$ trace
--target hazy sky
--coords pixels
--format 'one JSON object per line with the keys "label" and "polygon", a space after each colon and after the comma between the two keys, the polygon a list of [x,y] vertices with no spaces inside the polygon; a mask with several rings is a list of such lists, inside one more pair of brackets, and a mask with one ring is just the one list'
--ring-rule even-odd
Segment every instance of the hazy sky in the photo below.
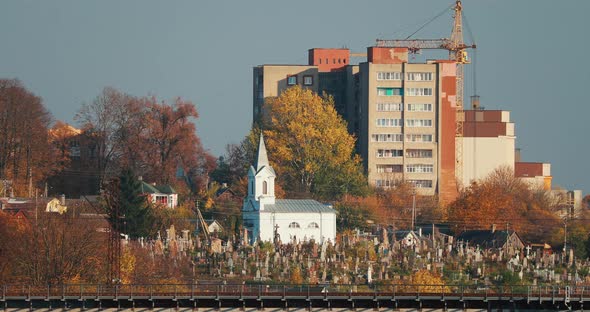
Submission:
{"label": "hazy sky", "polygon": [[[452,4],[452,0],[377,0],[363,1],[333,0],[260,0],[123,1],[117,0],[85,1],[5,1],[0,2],[0,78],[19,78],[27,88],[42,98],[56,119],[70,122],[82,103],[91,101],[107,85],[137,96],[152,94],[167,100],[179,96],[196,104],[199,111],[198,132],[206,148],[216,155],[222,154],[226,144],[239,142],[250,128],[252,108],[252,67],[264,63],[307,63],[307,49],[314,47],[347,47],[356,52],[362,52],[378,38],[403,38]],[[520,0],[464,0],[465,14],[478,47],[477,88],[485,108],[510,110],[516,126],[517,144],[522,150],[523,160],[551,162],[554,185],[590,191],[590,155],[589,132],[590,101],[584,90],[590,90],[590,68],[587,55],[590,47],[589,23],[590,1]],[[420,32],[417,37],[426,38],[448,37],[451,26],[451,14],[446,14]],[[466,96],[471,95],[471,87],[466,87]]]}

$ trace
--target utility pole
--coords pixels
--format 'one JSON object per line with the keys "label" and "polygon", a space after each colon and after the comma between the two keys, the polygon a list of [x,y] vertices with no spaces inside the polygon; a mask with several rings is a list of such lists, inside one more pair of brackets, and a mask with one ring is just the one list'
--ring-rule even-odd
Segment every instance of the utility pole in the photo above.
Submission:
{"label": "utility pole", "polygon": [[415,227],[415,219],[416,213],[415,215],[416,201],[416,190],[414,187],[413,191],[412,208],[412,221],[411,230],[414,231]]}

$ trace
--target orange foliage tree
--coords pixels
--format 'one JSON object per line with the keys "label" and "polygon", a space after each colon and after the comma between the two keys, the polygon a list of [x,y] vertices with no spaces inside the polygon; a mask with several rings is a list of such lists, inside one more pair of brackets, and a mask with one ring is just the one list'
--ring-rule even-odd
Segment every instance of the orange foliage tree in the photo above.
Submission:
{"label": "orange foliage tree", "polygon": [[17,80],[0,79],[0,180],[2,195],[6,196],[9,188],[13,190],[16,196],[34,196],[34,187],[39,187],[43,180],[54,168],[53,150],[50,146],[48,135],[48,130],[51,119],[50,114],[43,105],[41,99],[29,91]]}
{"label": "orange foliage tree", "polygon": [[482,180],[474,182],[462,191],[457,199],[449,205],[449,220],[456,225],[456,230],[471,229],[489,229],[493,223],[503,226],[508,223],[509,228],[518,232],[525,240],[544,241],[550,240],[561,227],[561,222],[555,211],[555,205],[550,196],[546,191],[533,188],[521,180],[517,179],[509,168],[499,168]]}

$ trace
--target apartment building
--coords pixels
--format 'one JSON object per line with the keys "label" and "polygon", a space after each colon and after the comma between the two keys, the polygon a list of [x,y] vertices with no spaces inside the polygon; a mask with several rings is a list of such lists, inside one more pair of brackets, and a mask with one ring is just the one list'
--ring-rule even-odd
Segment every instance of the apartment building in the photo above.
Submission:
{"label": "apartment building", "polygon": [[455,63],[445,60],[422,63],[408,63],[408,50],[403,48],[368,47],[366,61],[356,65],[350,65],[350,51],[346,49],[310,49],[308,65],[262,65],[254,67],[253,114],[255,120],[259,119],[265,97],[277,96],[286,88],[296,85],[311,89],[319,94],[326,93],[333,96],[337,112],[348,122],[349,132],[357,137],[357,149],[363,160],[370,184],[385,188],[392,187],[404,180],[414,184],[420,194],[429,195],[440,194],[451,199],[456,196],[457,186],[455,179],[455,92],[456,86]]}
{"label": "apartment building", "polygon": [[420,194],[454,198],[457,190],[455,178],[455,111],[456,68],[455,63],[447,61],[430,61],[426,63],[408,63],[408,50],[404,48],[369,47],[367,51],[367,62],[359,63],[361,123],[359,138],[359,151],[364,161],[369,183],[379,187],[393,187],[401,181],[413,183]]}

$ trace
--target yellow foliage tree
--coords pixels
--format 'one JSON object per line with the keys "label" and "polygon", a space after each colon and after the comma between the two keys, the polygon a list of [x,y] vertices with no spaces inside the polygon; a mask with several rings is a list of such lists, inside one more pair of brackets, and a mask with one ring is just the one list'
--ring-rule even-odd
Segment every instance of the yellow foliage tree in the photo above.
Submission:
{"label": "yellow foliage tree", "polygon": [[299,285],[303,283],[303,277],[301,269],[299,265],[296,265],[292,268],[291,273],[290,282],[295,285]]}
{"label": "yellow foliage tree", "polygon": [[450,292],[450,288],[444,285],[444,281],[439,275],[424,269],[416,271],[412,274],[409,283],[411,284],[408,290],[411,291],[416,291],[422,293],[433,293]]}
{"label": "yellow foliage tree", "polygon": [[131,284],[132,280],[135,269],[136,259],[135,257],[129,248],[124,248],[122,253],[120,262],[121,280],[121,284]]}
{"label": "yellow foliage tree", "polygon": [[360,158],[354,154],[355,137],[348,133],[346,123],[336,112],[332,98],[319,96],[310,90],[295,86],[284,91],[279,97],[268,98],[265,104],[265,114],[262,121],[262,127],[272,164],[283,182],[283,187],[287,192],[296,193],[312,193],[325,198],[331,198],[338,197],[344,194],[363,194],[366,190],[366,180],[363,175]]}

